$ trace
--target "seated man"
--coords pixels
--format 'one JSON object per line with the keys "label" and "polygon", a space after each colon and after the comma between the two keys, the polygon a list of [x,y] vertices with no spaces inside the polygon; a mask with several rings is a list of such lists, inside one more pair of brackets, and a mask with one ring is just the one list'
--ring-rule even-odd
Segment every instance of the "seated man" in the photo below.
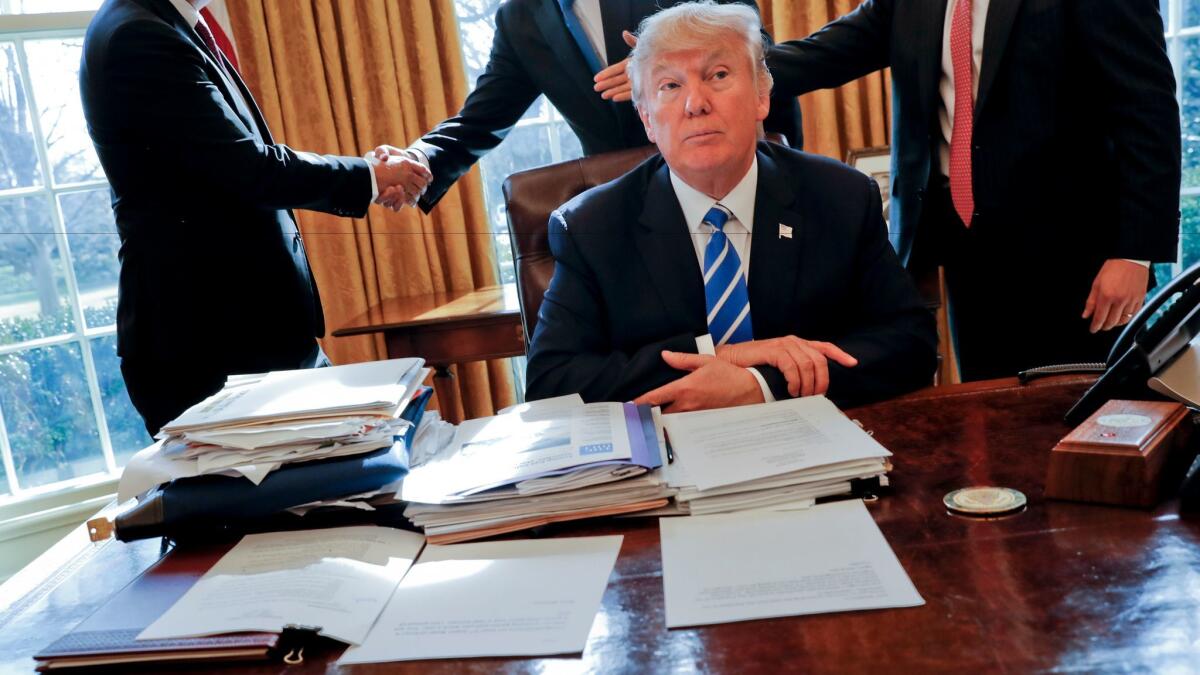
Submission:
{"label": "seated man", "polygon": [[839,405],[848,406],[885,398],[929,384],[936,363],[935,322],[888,242],[876,183],[841,163],[756,140],[756,125],[767,116],[772,79],[766,68],[758,15],[747,7],[696,2],[678,5],[645,19],[628,67],[639,117],[661,152],[623,177],[579,195],[551,215],[549,238],[556,265],[532,341],[528,364],[528,399],[579,392],[586,401],[635,399],[674,411],[746,404],[792,396],[825,393]]}

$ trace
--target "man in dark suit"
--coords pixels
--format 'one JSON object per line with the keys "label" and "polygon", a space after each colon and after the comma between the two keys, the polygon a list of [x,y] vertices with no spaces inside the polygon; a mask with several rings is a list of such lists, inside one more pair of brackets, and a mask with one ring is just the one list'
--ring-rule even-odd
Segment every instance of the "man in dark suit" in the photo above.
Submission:
{"label": "man in dark suit", "polygon": [[935,367],[935,332],[932,318],[887,241],[878,188],[869,178],[836,162],[756,140],[756,127],[769,111],[770,74],[766,70],[757,14],[744,6],[687,3],[663,11],[646,23],[629,65],[634,97],[648,136],[662,152],[619,179],[578,196],[552,215],[549,227],[555,271],[539,314],[528,361],[528,397],[532,399],[577,392],[586,400],[637,400],[683,410],[744,404],[790,396],[825,393],[842,406],[888,397],[927,384]]}
{"label": "man in dark suit", "polygon": [[891,67],[893,84],[892,185],[892,239],[902,258],[915,273],[940,263],[945,266],[950,314],[964,380],[1012,375],[1021,369],[1055,363],[1103,360],[1115,337],[1112,327],[1125,324],[1140,307],[1149,283],[1149,261],[1174,261],[1177,251],[1180,168],[1180,129],[1173,74],[1164,46],[1163,25],[1154,0],[870,0],[807,38],[778,45],[767,55],[779,91],[791,95],[837,86],[881,68]]}
{"label": "man in dark suit", "polygon": [[[608,64],[619,64],[630,54],[621,32],[634,29],[645,17],[680,0],[508,0],[496,11],[496,27],[489,61],[460,112],[432,129],[406,150],[432,170],[432,182],[417,204],[428,213],[450,187],[484,155],[498,145],[540,95],[545,95],[579,137],[585,156],[650,144],[631,103],[605,100],[593,88],[593,77]],[[783,134],[794,147],[802,146],[799,106],[794,98],[781,98],[773,103],[774,113],[766,122],[766,130]],[[725,2],[742,2],[754,6],[753,0],[721,0]]]}
{"label": "man in dark suit", "polygon": [[128,392],[151,434],[191,405],[218,391],[228,375],[314,366],[325,360],[314,338],[324,335],[324,314],[290,208],[305,208],[361,218],[377,192],[394,186],[413,191],[427,172],[416,163],[399,159],[372,167],[366,159],[297,152],[273,141],[249,90],[219,50],[199,13],[206,0],[106,0],[87,29],[80,73],[81,92],[87,125],[113,192],[112,202],[121,243],[117,326],[118,348]]}

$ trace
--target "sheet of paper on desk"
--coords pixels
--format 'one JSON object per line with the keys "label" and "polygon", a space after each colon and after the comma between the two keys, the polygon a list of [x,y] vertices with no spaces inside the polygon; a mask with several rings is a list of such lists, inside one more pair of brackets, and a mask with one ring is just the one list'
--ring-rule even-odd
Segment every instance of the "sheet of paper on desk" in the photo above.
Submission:
{"label": "sheet of paper on desk", "polygon": [[1147,384],[1151,389],[1186,405],[1200,406],[1200,336],[1196,336],[1170,365],[1148,380]]}
{"label": "sheet of paper on desk", "polygon": [[756,405],[663,415],[662,419],[677,458],[686,464],[688,478],[700,491],[838,462],[862,459],[886,457],[892,455],[821,395]]}
{"label": "sheet of paper on desk", "polygon": [[854,610],[916,606],[925,604],[861,501],[851,500],[815,506],[805,511],[773,512],[765,511],[660,519],[663,578],[667,627],[695,626],[763,618]]}
{"label": "sheet of paper on desk", "polygon": [[231,550],[172,607],[137,637],[143,639],[201,636],[244,631],[276,632],[291,624],[321,627],[320,634],[351,644],[359,644],[424,545],[424,537],[415,533],[378,526],[351,527],[248,535]]}
{"label": "sheet of paper on desk", "polygon": [[347,650],[338,664],[368,663],[420,659],[540,655],[582,652],[621,545],[622,536],[488,542],[427,547],[398,588],[363,645]]}

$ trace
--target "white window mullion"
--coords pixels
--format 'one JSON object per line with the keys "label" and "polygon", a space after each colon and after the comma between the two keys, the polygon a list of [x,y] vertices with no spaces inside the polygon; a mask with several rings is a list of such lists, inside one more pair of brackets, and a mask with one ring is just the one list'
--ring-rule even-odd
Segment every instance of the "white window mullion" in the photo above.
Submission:
{"label": "white window mullion", "polygon": [[0,404],[0,462],[3,466],[8,480],[8,486],[10,493],[14,496],[19,496],[22,492],[15,467],[3,412],[3,406]]}
{"label": "white window mullion", "polygon": [[32,110],[31,121],[39,164],[43,169],[45,183],[51,188],[46,197],[51,215],[67,288],[68,300],[76,329],[71,335],[78,341],[95,422],[107,471],[111,473],[115,471],[115,462],[98,385],[97,375],[89,343],[84,335],[85,322],[63,217],[60,206],[53,190],[54,177],[41,124],[40,113],[28,66],[27,56],[24,49],[25,41],[19,38],[16,42],[16,52],[22,79],[27,85],[28,102]]}

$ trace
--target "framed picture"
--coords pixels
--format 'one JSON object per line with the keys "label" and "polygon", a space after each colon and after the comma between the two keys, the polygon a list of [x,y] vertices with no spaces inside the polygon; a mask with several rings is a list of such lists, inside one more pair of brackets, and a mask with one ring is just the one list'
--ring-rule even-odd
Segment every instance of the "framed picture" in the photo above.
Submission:
{"label": "framed picture", "polygon": [[866,148],[852,149],[848,152],[846,163],[852,167],[873,178],[878,184],[880,189],[883,209],[883,216],[890,230],[890,214],[889,210],[890,198],[890,146],[875,146]]}

